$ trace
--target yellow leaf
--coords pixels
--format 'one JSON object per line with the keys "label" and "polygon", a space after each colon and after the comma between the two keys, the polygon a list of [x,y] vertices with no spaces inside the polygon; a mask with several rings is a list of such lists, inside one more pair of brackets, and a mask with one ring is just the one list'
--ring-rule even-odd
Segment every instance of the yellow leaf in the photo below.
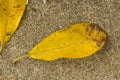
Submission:
{"label": "yellow leaf", "polygon": [[8,25],[5,39],[5,43],[8,41],[17,28],[23,15],[25,8],[26,4],[26,0],[10,0],[11,4],[9,5],[11,6],[9,16],[8,14],[9,19],[8,17],[9,21],[8,19]]}
{"label": "yellow leaf", "polygon": [[[5,26],[6,26],[7,22],[6,22],[6,19],[7,17],[3,13],[0,8],[0,53],[2,49],[2,46],[4,42],[5,34],[6,34],[6,27]],[[1,8],[1,7],[0,7]]]}
{"label": "yellow leaf", "polygon": [[2,47],[5,46],[6,42],[8,42],[8,41],[13,34],[17,28],[18,26],[24,11],[25,10],[26,0],[0,0],[0,40],[1,46],[0,44],[1,49],[0,50],[2,50]]}
{"label": "yellow leaf", "polygon": [[97,51],[101,48],[102,48],[106,40],[106,34],[97,24],[86,22],[78,24],[71,25],[71,26],[61,30],[57,31],[46,38],[32,49],[29,53],[29,54],[24,55],[15,59],[13,62],[15,62],[20,59],[24,57],[30,56],[31,57],[37,59],[39,59],[47,61],[53,60],[61,58],[81,58],[86,57],[91,55]]}
{"label": "yellow leaf", "polygon": [[4,0],[0,0],[0,53],[1,51],[3,46],[1,45],[3,45],[6,33],[7,26],[6,28],[6,26],[8,22],[6,21],[8,21],[8,17],[6,16],[10,13],[5,11],[9,9],[9,5],[6,5],[10,3],[6,1],[8,0],[6,0],[2,1]]}

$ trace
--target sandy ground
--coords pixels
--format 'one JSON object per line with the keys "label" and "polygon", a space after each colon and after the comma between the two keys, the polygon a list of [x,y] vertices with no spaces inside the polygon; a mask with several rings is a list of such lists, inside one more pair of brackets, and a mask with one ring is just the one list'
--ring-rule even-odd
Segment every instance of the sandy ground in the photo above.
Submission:
{"label": "sandy ground", "polygon": [[[17,30],[11,39],[7,44],[0,55],[0,80],[120,80],[120,0],[47,0],[47,4],[43,4],[42,0],[29,0],[29,4],[28,4],[25,12],[18,29]],[[89,57],[81,59],[61,59],[49,62],[46,62],[41,60],[37,60],[29,58],[25,58],[19,61],[15,64],[12,63],[12,60],[17,57],[28,52],[39,42],[44,38],[50,34],[65,27],[69,26],[76,23],[83,22],[87,22],[92,22],[97,23],[106,31],[108,35],[108,39],[106,44],[104,48],[99,51],[95,54]]]}

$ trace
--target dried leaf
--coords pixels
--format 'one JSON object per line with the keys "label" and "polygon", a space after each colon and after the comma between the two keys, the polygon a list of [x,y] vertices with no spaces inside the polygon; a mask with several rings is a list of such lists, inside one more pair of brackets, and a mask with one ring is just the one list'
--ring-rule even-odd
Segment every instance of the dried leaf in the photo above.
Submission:
{"label": "dried leaf", "polygon": [[18,26],[24,11],[25,10],[26,0],[0,0],[0,40],[1,46],[0,44],[1,49],[0,50],[2,50],[2,47],[5,46],[6,42],[8,42],[8,41],[13,34],[17,28]]}
{"label": "dried leaf", "polygon": [[13,62],[15,62],[20,59],[24,57],[28,57],[29,56],[35,59],[39,59],[47,61],[53,60],[61,58],[81,58],[86,57],[91,55],[97,51],[101,48],[102,48],[106,40],[106,33],[96,24],[92,23],[84,22],[85,23],[75,24],[62,30],[57,31],[46,38],[41,42],[34,47],[29,53],[29,54],[21,56],[21,57],[16,58]]}

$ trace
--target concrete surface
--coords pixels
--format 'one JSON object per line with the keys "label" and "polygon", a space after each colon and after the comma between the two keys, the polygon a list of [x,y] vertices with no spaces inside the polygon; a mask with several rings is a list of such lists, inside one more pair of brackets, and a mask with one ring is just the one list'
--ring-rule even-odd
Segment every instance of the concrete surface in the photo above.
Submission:
{"label": "concrete surface", "polygon": [[[25,13],[17,30],[0,55],[0,80],[120,80],[120,0],[47,0],[46,4],[43,4],[42,0],[29,0],[29,4],[27,6]],[[37,60],[29,58],[25,58],[19,61],[15,64],[12,63],[12,60],[17,57],[28,52],[39,42],[44,38],[53,32],[60,29],[68,26],[72,24],[82,22],[87,22],[85,21],[97,23],[106,31],[108,35],[108,39],[106,44],[104,48],[99,51],[95,54],[89,57],[81,59],[60,59],[55,61],[47,62],[41,60]]]}

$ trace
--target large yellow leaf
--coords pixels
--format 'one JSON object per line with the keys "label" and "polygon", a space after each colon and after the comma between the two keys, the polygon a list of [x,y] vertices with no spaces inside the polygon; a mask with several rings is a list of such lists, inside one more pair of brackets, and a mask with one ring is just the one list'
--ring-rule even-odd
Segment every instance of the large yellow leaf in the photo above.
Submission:
{"label": "large yellow leaf", "polygon": [[18,26],[24,11],[25,10],[26,0],[0,0],[0,40],[1,46],[0,44],[1,49],[0,50],[2,50],[2,47],[5,46],[6,42],[8,42],[8,41],[13,34],[17,28]]}
{"label": "large yellow leaf", "polygon": [[85,22],[86,23],[75,24],[62,30],[57,31],[46,38],[32,49],[29,53],[30,54],[24,55],[15,59],[14,62],[15,62],[20,59],[24,57],[30,56],[31,57],[37,59],[39,59],[47,61],[54,60],[60,58],[79,58],[86,57],[91,55],[100,49],[104,44],[106,40],[106,34],[97,24]]}
{"label": "large yellow leaf", "polygon": [[[6,5],[10,3],[6,1],[8,0],[6,0],[2,1],[4,0],[0,0],[0,51],[1,53],[3,42],[4,44],[4,40],[6,33],[6,31],[7,27],[6,27],[8,19],[7,15],[10,13],[6,12],[7,9],[8,11],[9,5]],[[5,1],[7,2],[4,2]],[[2,6],[2,4],[3,4],[3,5]]]}

